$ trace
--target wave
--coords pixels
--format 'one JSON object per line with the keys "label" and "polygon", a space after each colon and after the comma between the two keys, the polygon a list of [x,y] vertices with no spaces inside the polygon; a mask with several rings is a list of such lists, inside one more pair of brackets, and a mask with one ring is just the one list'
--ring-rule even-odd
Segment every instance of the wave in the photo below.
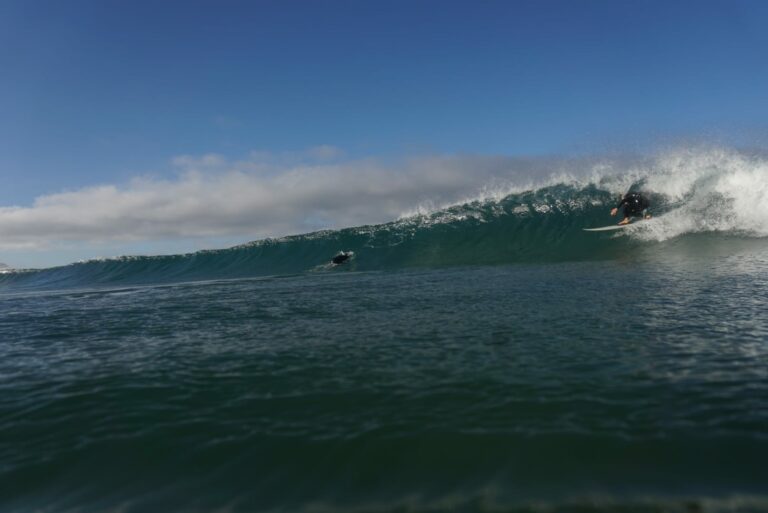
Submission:
{"label": "wave", "polygon": [[[350,270],[363,271],[412,267],[591,260],[616,258],[642,246],[704,233],[757,238],[768,237],[768,159],[724,149],[674,151],[627,167],[600,164],[584,171],[580,177],[566,174],[529,188],[512,186],[457,205],[423,211],[392,222],[257,241],[226,249],[167,256],[130,256],[86,261],[49,269],[6,272],[0,275],[0,289],[89,287],[102,285],[162,283]],[[589,234],[581,228],[605,225],[617,221],[607,215],[619,195],[630,190],[641,190],[650,196],[654,218],[615,234]],[[352,251],[355,257],[341,266],[330,265],[330,259],[340,251]]]}

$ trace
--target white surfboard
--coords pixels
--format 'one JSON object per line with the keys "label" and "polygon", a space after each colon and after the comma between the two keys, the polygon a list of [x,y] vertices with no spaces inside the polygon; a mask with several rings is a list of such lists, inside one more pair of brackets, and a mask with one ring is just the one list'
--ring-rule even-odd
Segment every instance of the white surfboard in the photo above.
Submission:
{"label": "white surfboard", "polygon": [[592,228],[585,228],[582,230],[586,231],[593,232],[607,231],[611,231],[623,229],[631,225],[631,222],[630,224],[620,225],[614,225]]}
{"label": "white surfboard", "polygon": [[583,228],[584,231],[596,232],[605,231],[611,231],[623,229],[646,220],[644,219],[639,219],[634,221],[627,224],[620,225],[618,224],[600,227],[592,228]]}

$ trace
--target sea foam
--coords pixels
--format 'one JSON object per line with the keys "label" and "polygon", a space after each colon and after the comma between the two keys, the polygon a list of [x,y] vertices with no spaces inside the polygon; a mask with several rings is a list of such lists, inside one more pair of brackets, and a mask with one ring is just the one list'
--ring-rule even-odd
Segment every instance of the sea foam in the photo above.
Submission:
{"label": "sea foam", "polygon": [[643,239],[662,241],[690,233],[713,232],[731,232],[735,234],[760,237],[768,236],[768,159],[727,150],[712,149],[704,151],[684,150],[661,155],[640,180],[642,189],[660,198],[662,202],[660,215],[652,222],[641,225],[632,235]]}

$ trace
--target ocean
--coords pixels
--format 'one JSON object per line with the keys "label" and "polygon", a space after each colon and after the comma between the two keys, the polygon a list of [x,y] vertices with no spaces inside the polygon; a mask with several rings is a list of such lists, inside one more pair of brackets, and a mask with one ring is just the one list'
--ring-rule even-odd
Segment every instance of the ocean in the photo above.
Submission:
{"label": "ocean", "polygon": [[[556,179],[381,224],[258,241],[233,248],[170,256],[136,256],[88,261],[47,269],[0,273],[0,512],[611,512],[768,512],[768,170],[765,160],[738,157],[721,164],[652,168],[627,174]],[[581,229],[617,222],[606,214],[629,182],[650,195],[654,217],[620,232],[588,233]],[[334,267],[329,259],[341,250],[354,252],[350,261]]]}

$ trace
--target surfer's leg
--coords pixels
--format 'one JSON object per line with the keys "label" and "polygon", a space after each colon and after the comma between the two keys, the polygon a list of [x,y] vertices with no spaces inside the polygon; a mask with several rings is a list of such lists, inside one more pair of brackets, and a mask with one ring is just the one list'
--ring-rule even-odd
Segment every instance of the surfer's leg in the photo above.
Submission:
{"label": "surfer's leg", "polygon": [[626,204],[623,209],[623,214],[624,216],[623,220],[618,223],[618,225],[622,225],[629,224],[631,220],[632,211],[629,205],[627,204]]}

